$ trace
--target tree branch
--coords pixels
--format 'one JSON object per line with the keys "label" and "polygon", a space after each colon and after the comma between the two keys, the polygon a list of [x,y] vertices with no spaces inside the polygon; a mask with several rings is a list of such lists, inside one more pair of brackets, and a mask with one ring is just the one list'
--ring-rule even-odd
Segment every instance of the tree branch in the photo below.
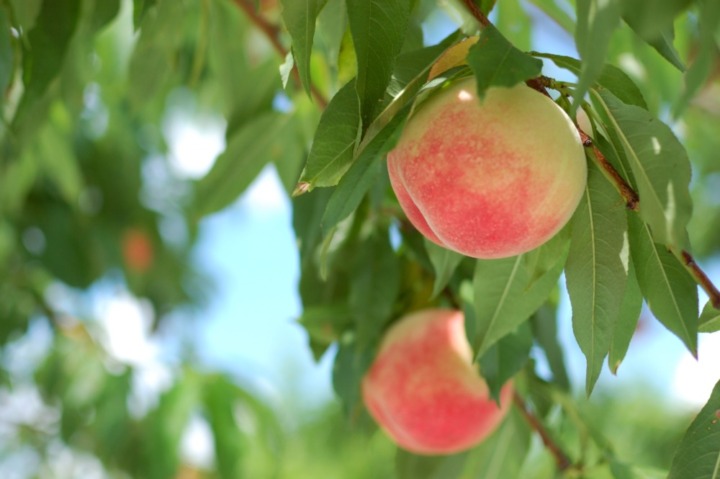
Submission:
{"label": "tree branch", "polygon": [[572,464],[568,456],[561,448],[551,437],[540,420],[531,413],[527,407],[525,401],[517,392],[513,392],[513,399],[514,402],[526,421],[534,431],[538,433],[543,443],[555,460],[558,470],[562,472],[568,469]]}
{"label": "tree branch", "polygon": [[[288,51],[283,45],[280,39],[281,30],[278,26],[273,24],[256,11],[254,6],[251,0],[234,0],[236,5],[241,9],[252,23],[263,32],[275,50],[284,60],[288,56]],[[311,84],[309,86],[311,94],[321,109],[325,109],[328,103],[328,101],[315,85]],[[302,86],[298,70],[296,65],[294,65],[291,74],[296,85]]]}
{"label": "tree branch", "polygon": [[477,21],[482,25],[480,26],[486,27],[490,25],[491,23],[485,15],[480,9],[474,2],[473,0],[463,0],[464,5],[466,6],[469,11]]}
{"label": "tree branch", "polygon": [[694,279],[703,289],[708,295],[711,303],[715,309],[720,309],[720,292],[704,272],[697,264],[692,256],[689,252],[682,250],[679,255],[675,252],[673,253],[678,257]]}

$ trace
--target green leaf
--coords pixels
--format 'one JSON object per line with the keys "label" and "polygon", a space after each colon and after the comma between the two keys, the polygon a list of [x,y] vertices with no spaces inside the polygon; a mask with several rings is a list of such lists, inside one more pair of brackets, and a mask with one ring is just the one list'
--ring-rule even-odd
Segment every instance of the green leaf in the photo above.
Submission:
{"label": "green leaf", "polygon": [[530,427],[515,408],[511,408],[504,421],[495,432],[478,446],[470,451],[463,477],[478,479],[505,479],[522,477],[521,469],[530,448],[531,432]]}
{"label": "green leaf", "polygon": [[579,346],[587,360],[586,381],[586,394],[590,394],[598,378],[612,341],[614,327],[620,312],[620,299],[623,295],[626,287],[629,264],[629,246],[627,242],[627,225],[625,209],[616,191],[594,164],[590,162],[588,170],[588,181],[585,193],[572,219],[572,237],[565,271],[568,291],[572,307],[573,330]]}
{"label": "green leaf", "polygon": [[42,7],[36,19],[35,25],[27,36],[30,50],[23,58],[23,77],[25,89],[20,109],[24,109],[42,96],[51,82],[56,78],[60,71],[81,13],[82,0],[68,0],[62,3],[49,1],[43,2]]}
{"label": "green leaf", "polygon": [[[270,109],[274,98],[282,85],[276,60],[268,60],[257,63],[248,58],[246,36],[248,29],[247,21],[236,6],[226,1],[211,1],[209,13],[209,36],[208,59],[221,101],[221,109],[229,119],[228,133],[232,134],[235,129],[252,120],[261,113]],[[229,41],[227,39],[237,37],[237,41]]]}
{"label": "green leaf", "polygon": [[389,231],[380,229],[374,232],[358,246],[353,271],[349,302],[357,327],[357,341],[363,346],[374,343],[380,339],[385,326],[390,319],[396,299],[399,293],[400,279],[400,270],[397,257],[390,243]]}
{"label": "green leaf", "polygon": [[342,402],[345,413],[350,417],[357,416],[362,406],[360,386],[363,376],[372,363],[374,356],[372,349],[360,347],[352,338],[345,338],[340,341],[333,368],[332,375],[333,388]]}
{"label": "green leaf", "polygon": [[446,456],[423,456],[414,454],[399,448],[398,447],[395,459],[395,470],[397,479],[459,479],[465,468],[469,453],[465,452]]}
{"label": "green leaf", "polygon": [[137,30],[140,26],[147,12],[154,6],[155,6],[158,0],[133,0],[133,20],[134,28]]}
{"label": "green leaf", "polygon": [[533,27],[531,18],[527,13],[523,4],[520,0],[506,0],[498,2],[496,12],[497,16],[494,25],[498,30],[506,33],[512,40],[513,45],[524,51],[531,49]]}
{"label": "green leaf", "polygon": [[617,374],[617,371],[627,352],[632,338],[637,327],[642,308],[643,298],[641,290],[637,280],[634,263],[630,260],[627,279],[627,283],[620,307],[620,311],[618,317],[615,327],[608,359],[608,366],[613,374]]}
{"label": "green leaf", "polygon": [[[185,2],[177,1],[162,1],[143,20],[140,36],[136,43],[130,61],[128,75],[129,89],[128,94],[132,105],[139,109],[143,109],[154,100],[163,97],[159,94],[167,84],[177,68],[175,59],[177,52],[182,46],[185,30],[182,26],[187,22],[189,10]],[[151,76],[147,72],[155,72]]]}
{"label": "green leaf", "polygon": [[530,2],[544,12],[549,17],[553,20],[564,30],[568,33],[573,34],[575,30],[575,22],[573,18],[553,0],[530,0]]}
{"label": "green leaf", "polygon": [[691,170],[687,153],[670,128],[639,107],[624,104],[607,90],[592,91],[593,97],[604,111],[609,120],[606,126],[616,147],[625,153],[625,158],[634,177],[634,182],[641,200],[639,213],[642,218],[651,228],[654,241],[673,247],[685,248],[687,244],[686,227],[691,215],[692,204],[689,192]]}
{"label": "green leaf", "polygon": [[196,183],[193,211],[197,218],[218,211],[232,203],[252,182],[271,159],[274,145],[284,141],[284,133],[291,124],[289,116],[273,112],[268,112],[258,117],[235,132],[228,142],[226,149],[216,160],[211,170]]}
{"label": "green leaf", "polygon": [[282,14],[284,22],[292,39],[292,51],[301,81],[305,88],[306,92],[310,95],[311,76],[310,61],[313,48],[313,42],[315,31],[316,20],[321,10],[327,2],[327,0],[281,0],[283,10]]}
{"label": "green leaf", "polygon": [[11,41],[11,27],[9,19],[4,8],[0,8],[0,112],[4,111],[5,92],[10,83],[13,70],[13,51]]}
{"label": "green leaf", "polygon": [[487,89],[492,86],[510,87],[541,74],[542,66],[542,61],[536,59],[514,47],[497,29],[490,25],[482,29],[478,42],[470,48],[467,59],[469,65],[476,77],[478,97],[482,99]]}
{"label": "green leaf", "polygon": [[435,279],[433,288],[432,297],[436,297],[448,283],[460,262],[463,260],[464,256],[460,254],[440,246],[426,239],[425,244],[426,251],[435,271]]}
{"label": "green leaf", "polygon": [[[593,86],[605,88],[611,92],[624,103],[647,109],[647,105],[641,91],[631,78],[622,70],[610,64],[605,64],[599,76],[597,77]],[[533,52],[532,54],[537,57],[550,59],[559,67],[563,68],[573,73],[577,76],[581,71],[581,62],[574,58],[566,56],[544,53]]]}
{"label": "green leaf", "polygon": [[612,35],[619,23],[621,12],[621,2],[617,0],[577,0],[577,24],[575,32],[575,38],[577,49],[582,60],[580,71],[578,77],[578,84],[575,90],[573,106],[577,107],[582,99],[601,74],[604,65]]}
{"label": "green leaf", "polygon": [[15,19],[20,26],[27,32],[32,30],[34,26],[44,0],[10,0]]}
{"label": "green leaf", "polygon": [[179,455],[181,439],[193,412],[198,405],[199,393],[196,375],[186,370],[178,381],[168,390],[161,395],[157,407],[149,413],[145,420],[147,424],[143,443],[145,456],[144,460],[147,465],[147,478],[152,479],[161,479],[169,477],[174,477],[180,465],[180,459]]}
{"label": "green leaf", "polygon": [[622,0],[622,10],[623,17],[640,36],[645,39],[655,38],[661,34],[667,25],[672,25],[674,18],[690,6],[694,0]]}
{"label": "green leaf", "polygon": [[635,32],[671,64],[679,70],[684,71],[685,67],[674,46],[674,33],[673,18],[690,4],[693,0],[623,0],[622,5],[622,18],[631,28]]}
{"label": "green leaf", "polygon": [[244,471],[242,467],[246,454],[246,443],[247,439],[241,430],[236,420],[236,413],[237,401],[236,392],[237,386],[223,376],[213,375],[204,380],[202,391],[204,411],[212,432],[217,471],[222,479],[230,479],[240,477]]}
{"label": "green leaf", "polygon": [[557,307],[549,301],[533,315],[530,322],[532,329],[533,335],[538,345],[543,350],[553,376],[553,383],[557,385],[564,391],[569,391],[570,385],[562,347],[558,339],[557,314]]}
{"label": "green leaf", "polygon": [[322,219],[322,227],[326,233],[330,231],[357,208],[364,196],[371,187],[385,165],[382,161],[386,153],[394,143],[394,139],[401,130],[401,126],[409,110],[405,108],[404,113],[395,115],[390,123],[383,128],[362,151],[351,167],[341,179],[337,187],[333,192]]}
{"label": "green leaf", "polygon": [[475,317],[475,324],[470,327],[472,334],[470,338],[477,355],[481,356],[491,346],[501,338],[514,330],[531,316],[545,302],[560,276],[567,256],[568,244],[566,236],[562,231],[546,244],[537,249],[519,256],[495,260],[477,260],[473,281]]}
{"label": "green leaf", "polygon": [[533,343],[533,338],[530,326],[527,322],[521,324],[516,332],[506,335],[491,347],[487,351],[480,359],[480,370],[489,387],[491,395],[495,400],[499,400],[502,386],[525,366],[528,360]]}
{"label": "green leaf", "polygon": [[638,282],[649,307],[657,319],[684,342],[690,351],[695,355],[697,350],[697,326],[698,310],[697,287],[694,281],[678,261],[665,247],[654,242],[648,227],[635,215],[629,215],[629,235],[632,258],[636,268]]}
{"label": "green leaf", "polygon": [[504,479],[521,477],[520,471],[530,446],[531,432],[527,424],[514,409],[511,409],[504,421],[490,436],[473,449],[457,454],[445,456],[420,456],[401,450],[396,454],[396,472],[398,479]]}
{"label": "green leaf", "polygon": [[685,73],[685,78],[683,93],[679,98],[674,108],[674,116],[679,116],[693,97],[707,80],[712,72],[718,47],[715,42],[714,33],[720,30],[720,5],[716,2],[706,1],[700,5],[701,12],[698,16],[699,32],[698,50],[692,63]]}
{"label": "green leaf", "polygon": [[396,58],[403,46],[410,15],[410,0],[346,0],[349,22],[357,60],[357,75],[356,88],[360,99],[362,115],[364,125],[369,125],[379,108],[392,74]]}
{"label": "green leaf", "polygon": [[308,183],[310,188],[336,185],[352,163],[356,146],[360,136],[362,123],[360,113],[360,106],[355,88],[355,82],[350,82],[343,87],[332,99],[323,114],[318,125],[305,169],[301,178],[301,182]]}
{"label": "green leaf", "polygon": [[720,475],[720,381],[715,386],[708,401],[691,424],[680,443],[673,459],[668,479],[717,479]]}
{"label": "green leaf", "polygon": [[709,333],[720,331],[720,310],[714,308],[711,302],[709,300],[703,309],[699,319],[699,331]]}

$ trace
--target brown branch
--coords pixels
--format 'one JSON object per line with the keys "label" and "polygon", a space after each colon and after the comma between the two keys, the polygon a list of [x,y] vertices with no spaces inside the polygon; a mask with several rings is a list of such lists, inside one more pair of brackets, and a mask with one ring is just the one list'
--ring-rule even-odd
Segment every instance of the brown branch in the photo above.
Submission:
{"label": "brown branch", "polygon": [[[235,3],[255,25],[262,31],[278,54],[284,59],[288,56],[288,51],[283,45],[280,39],[281,30],[278,26],[273,24],[255,10],[255,7],[251,0],[235,0]],[[316,86],[311,83],[309,87],[311,94],[321,109],[325,109],[328,103],[322,92],[319,91]],[[297,67],[297,65],[294,65],[291,73],[294,81],[298,86],[302,85]]]}
{"label": "brown branch", "polygon": [[576,125],[576,127],[579,133],[584,147],[591,148],[598,164],[614,184],[625,201],[627,208],[635,212],[639,211],[639,195],[627,182],[607,159],[601,151],[597,147],[589,136]]}
{"label": "brown branch", "polygon": [[491,24],[486,16],[474,2],[473,0],[463,0],[463,2],[467,8],[473,16],[483,27],[487,27]]}
{"label": "brown branch", "polygon": [[572,464],[568,456],[551,437],[540,420],[531,413],[527,407],[522,397],[517,392],[513,392],[513,400],[516,406],[532,429],[537,432],[545,446],[554,458],[558,469],[561,472],[567,470]]}
{"label": "brown branch", "polygon": [[711,303],[715,309],[720,309],[720,292],[708,277],[700,268],[695,261],[691,254],[684,250],[681,250],[680,256],[684,265],[696,281],[708,295]]}

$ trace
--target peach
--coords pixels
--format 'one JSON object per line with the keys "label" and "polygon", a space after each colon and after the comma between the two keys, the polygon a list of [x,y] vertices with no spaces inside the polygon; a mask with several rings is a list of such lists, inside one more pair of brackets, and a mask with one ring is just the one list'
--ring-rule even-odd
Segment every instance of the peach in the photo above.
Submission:
{"label": "peach", "polygon": [[144,273],[151,267],[154,257],[154,249],[150,238],[146,232],[138,228],[129,228],[123,233],[121,246],[123,259],[125,264],[128,269],[135,273]]}
{"label": "peach", "polygon": [[548,97],[524,85],[509,88],[491,87],[482,101],[477,98],[475,79],[471,76],[447,86],[419,105],[408,121],[395,148],[388,155],[388,167],[391,184],[401,206],[411,223],[425,236],[439,245],[468,256],[487,259],[508,257],[526,252],[546,242],[568,222],[580,200],[586,185],[587,167],[580,136],[568,115]]}
{"label": "peach", "polygon": [[421,454],[451,454],[467,449],[481,442],[495,430],[509,410],[512,388],[509,383],[501,391],[501,407],[490,397],[488,388],[472,361],[472,351],[466,337],[462,312],[453,310],[429,309],[407,315],[392,326],[383,338],[376,358],[362,381],[362,392],[364,403],[372,416],[386,433],[400,446],[409,451]]}

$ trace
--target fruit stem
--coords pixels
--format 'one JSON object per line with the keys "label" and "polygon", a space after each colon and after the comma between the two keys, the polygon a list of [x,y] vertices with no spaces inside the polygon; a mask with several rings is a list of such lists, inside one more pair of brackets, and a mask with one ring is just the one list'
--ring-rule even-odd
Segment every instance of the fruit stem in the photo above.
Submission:
{"label": "fruit stem", "polygon": [[[235,3],[256,26],[262,31],[280,56],[285,59],[289,53],[280,40],[281,28],[270,22],[260,14],[256,10],[251,0],[234,0]],[[312,96],[315,100],[320,108],[324,110],[326,108],[328,101],[315,85],[310,84],[309,88]],[[298,86],[302,86],[298,70],[297,65],[293,65],[292,74],[293,80]]]}
{"label": "fruit stem", "polygon": [[539,419],[529,411],[523,398],[517,392],[513,392],[513,399],[514,402],[526,421],[534,431],[538,433],[543,443],[555,460],[557,467],[560,472],[566,471],[572,464],[568,456],[551,437]]}

